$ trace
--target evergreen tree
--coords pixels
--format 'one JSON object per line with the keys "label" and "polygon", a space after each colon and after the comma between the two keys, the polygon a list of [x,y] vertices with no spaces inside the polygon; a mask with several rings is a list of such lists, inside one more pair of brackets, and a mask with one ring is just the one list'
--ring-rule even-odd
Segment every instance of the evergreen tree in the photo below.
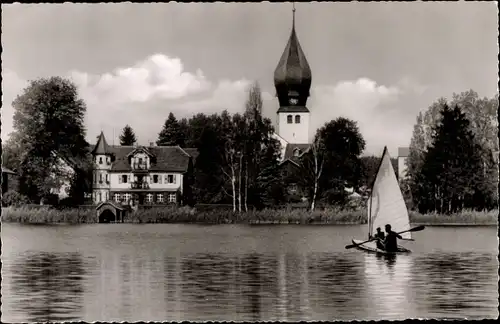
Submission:
{"label": "evergreen tree", "polygon": [[119,137],[120,143],[120,145],[125,146],[130,146],[134,145],[137,141],[136,136],[132,128],[127,124],[124,128],[123,127],[122,133]]}
{"label": "evergreen tree", "polygon": [[441,121],[434,129],[431,145],[425,155],[421,170],[416,176],[416,191],[419,197],[417,204],[420,212],[436,211],[440,213],[450,213],[465,208],[484,207],[478,205],[477,197],[481,195],[480,186],[484,181],[483,164],[481,158],[481,147],[477,143],[473,133],[470,129],[470,123],[463,112],[456,106],[452,110],[445,104],[441,112]]}
{"label": "evergreen tree", "polygon": [[178,145],[184,148],[185,144],[185,134],[187,123],[183,121],[182,125],[178,122],[176,118],[172,112],[170,112],[168,117],[159,135],[157,142],[157,146],[174,146]]}

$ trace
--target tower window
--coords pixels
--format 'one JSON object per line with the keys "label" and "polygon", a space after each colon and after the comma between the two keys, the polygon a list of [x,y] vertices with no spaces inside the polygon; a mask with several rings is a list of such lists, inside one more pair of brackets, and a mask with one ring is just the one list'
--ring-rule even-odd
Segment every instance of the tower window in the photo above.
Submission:
{"label": "tower window", "polygon": [[296,115],[295,118],[295,123],[298,124],[300,123],[300,115]]}
{"label": "tower window", "polygon": [[99,157],[99,164],[102,164],[103,162],[103,161],[102,157]]}
{"label": "tower window", "polygon": [[287,123],[289,124],[293,123],[293,119],[292,115],[288,115],[287,118]]}

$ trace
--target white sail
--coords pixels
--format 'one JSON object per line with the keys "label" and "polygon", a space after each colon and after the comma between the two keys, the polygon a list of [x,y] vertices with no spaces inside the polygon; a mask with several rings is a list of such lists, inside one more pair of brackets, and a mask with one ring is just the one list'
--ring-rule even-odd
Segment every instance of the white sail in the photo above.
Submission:
{"label": "white sail", "polygon": [[[370,198],[369,197],[367,209],[368,215],[369,232],[374,235],[378,226],[385,232],[385,225],[390,224],[393,231],[398,232],[409,230],[410,226],[408,211],[395,174],[387,148],[385,148],[380,165],[376,175]],[[407,232],[400,235],[406,239],[411,239],[411,232]]]}

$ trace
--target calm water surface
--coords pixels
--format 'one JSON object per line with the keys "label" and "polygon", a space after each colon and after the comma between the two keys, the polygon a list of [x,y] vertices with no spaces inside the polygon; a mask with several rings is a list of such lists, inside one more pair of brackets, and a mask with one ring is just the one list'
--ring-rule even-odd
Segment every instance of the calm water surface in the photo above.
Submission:
{"label": "calm water surface", "polygon": [[395,258],[386,258],[343,247],[353,238],[365,238],[365,226],[254,226],[226,225],[214,226],[151,224],[146,225],[112,224],[68,226],[64,225],[44,226],[2,224],[2,322],[79,320],[88,321],[277,320],[327,320],[432,318],[498,318],[498,250],[497,227],[429,227],[414,235],[415,242],[405,242],[405,246],[414,251],[411,255],[399,255]]}

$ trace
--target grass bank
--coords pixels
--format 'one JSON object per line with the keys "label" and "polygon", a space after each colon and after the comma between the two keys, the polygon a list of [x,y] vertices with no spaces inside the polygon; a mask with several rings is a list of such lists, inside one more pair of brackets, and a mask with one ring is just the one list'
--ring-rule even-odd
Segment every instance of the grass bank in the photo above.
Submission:
{"label": "grass bank", "polygon": [[[281,209],[277,210],[271,209],[238,213],[226,210],[214,210],[198,211],[194,209],[184,207],[180,208],[165,207],[139,210],[126,216],[125,222],[130,223],[183,223],[216,224],[241,223],[246,224],[348,224],[366,224],[366,210],[349,211],[332,208],[317,210],[313,212],[297,209]],[[97,223],[96,210],[92,208],[68,209],[63,211],[44,206],[36,208],[26,207],[16,207],[2,208],[1,222],[34,223],[68,223],[72,224],[89,223]],[[421,214],[414,212],[410,212],[410,220],[412,224],[433,225],[498,225],[498,210],[488,212],[466,211],[450,215],[430,214]]]}

